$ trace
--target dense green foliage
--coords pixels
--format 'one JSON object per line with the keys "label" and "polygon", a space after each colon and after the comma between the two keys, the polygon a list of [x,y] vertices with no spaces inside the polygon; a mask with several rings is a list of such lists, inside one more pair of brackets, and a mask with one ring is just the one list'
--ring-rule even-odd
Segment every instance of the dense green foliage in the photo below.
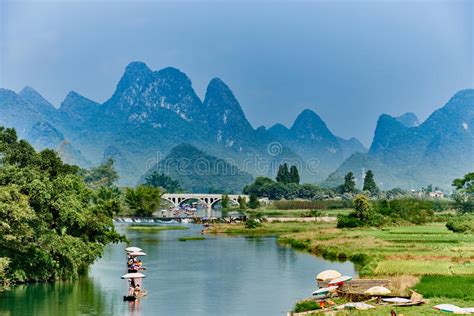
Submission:
{"label": "dense green foliage", "polygon": [[160,187],[165,191],[168,193],[176,193],[182,191],[182,189],[178,181],[174,180],[170,177],[162,173],[156,171],[146,176],[144,185],[155,187]]}
{"label": "dense green foliage", "polygon": [[222,195],[221,202],[221,206],[223,209],[227,209],[229,206],[230,200],[228,195],[227,194],[223,194],[225,195]]}
{"label": "dense green foliage", "polygon": [[435,201],[426,199],[408,198],[394,199],[390,200],[384,199],[380,200],[370,201],[363,195],[357,195],[353,201],[354,211],[347,215],[343,214],[339,215],[337,225],[339,228],[365,226],[378,226],[401,223],[408,223],[420,225],[434,220],[434,210]]}
{"label": "dense green foliage", "polygon": [[46,150],[37,154],[27,142],[17,139],[16,132],[12,129],[0,128],[0,152],[3,158],[0,173],[0,269],[4,282],[46,281],[55,279],[75,277],[102,254],[103,248],[107,243],[121,241],[122,237],[115,232],[111,215],[113,207],[104,207],[108,200],[103,191],[94,191],[87,186],[80,174],[80,168],[63,163],[54,150]]}
{"label": "dense green foliage", "polygon": [[470,213],[474,212],[474,173],[471,172],[467,174],[462,178],[454,180],[452,185],[458,190],[453,194],[453,198],[455,202],[455,207],[459,213]]}
{"label": "dense green foliage", "polygon": [[244,210],[247,208],[247,203],[245,197],[239,196],[238,199],[239,209]]}
{"label": "dense green foliage", "polygon": [[458,190],[461,190],[467,193],[474,193],[474,172],[473,172],[466,174],[463,178],[459,179],[455,179],[453,182],[453,186]]}
{"label": "dense green foliage", "polygon": [[254,229],[261,226],[261,223],[256,219],[250,218],[245,221],[245,228],[248,229]]}
{"label": "dense green foliage", "polygon": [[292,183],[299,184],[300,180],[300,178],[299,173],[297,168],[294,164],[289,170],[287,163],[283,163],[285,164],[280,165],[277,173],[276,180],[276,181],[280,183],[287,184]]}
{"label": "dense green foliage", "polygon": [[119,178],[118,174],[114,168],[114,163],[113,159],[109,159],[97,167],[91,168],[90,170],[86,171],[84,176],[84,180],[89,186],[93,188],[106,187],[111,187]]}
{"label": "dense green foliage", "polygon": [[151,186],[141,185],[134,188],[127,188],[125,194],[125,201],[130,210],[132,210],[136,216],[140,216],[147,217],[152,216],[153,212],[157,211],[160,205],[162,192],[160,188],[156,188]]}
{"label": "dense green foliage", "polygon": [[453,217],[448,220],[446,224],[446,227],[450,230],[456,233],[474,233],[474,217],[465,215],[461,216],[459,216]]}
{"label": "dense green foliage", "polygon": [[313,300],[305,300],[301,301],[298,301],[295,305],[294,311],[295,313],[299,313],[309,311],[320,309],[319,303]]}
{"label": "dense green foliage", "polygon": [[371,193],[372,194],[377,194],[379,191],[374,179],[374,175],[372,171],[370,170],[368,170],[365,175],[364,180],[363,187],[363,191],[367,191]]}
{"label": "dense green foliage", "polygon": [[349,200],[288,200],[279,200],[281,201],[276,201],[271,204],[275,209],[282,210],[286,210],[317,209],[322,210],[351,208],[353,203]]}
{"label": "dense green foliage", "polygon": [[353,174],[353,172],[349,172],[345,175],[344,180],[344,184],[343,184],[341,189],[342,193],[352,193],[356,192],[356,187],[355,178]]}
{"label": "dense green foliage", "polygon": [[300,180],[299,172],[297,166],[293,165],[294,166],[291,166],[289,174],[290,178],[290,183],[292,183],[299,184]]}
{"label": "dense green foliage", "polygon": [[329,189],[325,189],[313,184],[308,184],[286,183],[276,182],[269,178],[265,177],[257,177],[253,183],[244,187],[243,192],[250,195],[255,195],[258,197],[268,197],[269,199],[276,200],[284,199],[291,200],[296,198],[313,200],[314,199],[320,199],[329,198],[335,195],[335,192]]}
{"label": "dense green foliage", "polygon": [[248,204],[249,208],[254,209],[258,209],[256,208],[260,207],[260,203],[257,196],[255,194],[251,194],[249,198],[249,202]]}

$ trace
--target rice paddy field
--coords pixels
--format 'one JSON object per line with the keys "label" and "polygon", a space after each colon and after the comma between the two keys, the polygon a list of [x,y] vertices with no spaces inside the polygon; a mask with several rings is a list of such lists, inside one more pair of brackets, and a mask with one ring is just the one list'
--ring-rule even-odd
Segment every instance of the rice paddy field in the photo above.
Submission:
{"label": "rice paddy field", "polygon": [[[431,315],[439,313],[433,309],[434,305],[443,303],[452,304],[462,307],[474,307],[474,234],[460,234],[451,232],[445,227],[445,223],[432,223],[425,225],[376,228],[337,229],[334,223],[300,222],[275,222],[265,223],[255,229],[245,229],[243,225],[214,225],[208,232],[234,234],[252,234],[277,235],[280,243],[333,260],[349,260],[355,263],[360,276],[366,278],[385,278],[391,280],[395,295],[408,295],[412,288],[429,300],[429,304],[417,307],[398,308],[397,312],[404,315]],[[390,307],[380,307],[373,311],[352,311],[347,315],[381,315],[390,314]]]}

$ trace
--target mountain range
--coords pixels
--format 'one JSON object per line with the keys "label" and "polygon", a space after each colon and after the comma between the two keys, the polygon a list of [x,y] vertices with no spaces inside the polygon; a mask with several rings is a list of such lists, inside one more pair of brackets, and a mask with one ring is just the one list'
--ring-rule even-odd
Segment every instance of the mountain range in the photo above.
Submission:
{"label": "mountain range", "polygon": [[[155,72],[141,62],[132,62],[126,68],[112,96],[102,104],[93,101],[72,90],[57,108],[29,86],[18,92],[0,88],[0,125],[16,128],[20,137],[28,140],[36,149],[55,148],[67,162],[86,167],[94,166],[112,157],[121,176],[120,185],[133,185],[153,168],[162,170],[160,162],[171,157],[175,160],[180,155],[192,154],[197,159],[222,163],[238,170],[238,185],[258,175],[275,176],[279,163],[286,162],[298,165],[303,182],[321,182],[328,186],[340,183],[344,173],[351,169],[359,178],[365,169],[373,169],[377,183],[384,188],[392,187],[415,188],[429,184],[447,187],[453,178],[473,168],[472,141],[474,90],[464,90],[458,93],[442,108],[435,112],[421,125],[414,113],[407,113],[399,117],[380,116],[370,149],[366,149],[356,138],[344,139],[333,134],[322,119],[312,110],[304,110],[289,129],[279,123],[267,129],[262,126],[255,129],[248,121],[237,99],[229,87],[218,77],[209,82],[203,101],[198,97],[189,78],[180,70],[170,67]],[[179,176],[174,168],[170,174],[181,181],[184,188],[195,191],[217,188],[222,191],[237,191],[238,187],[223,179],[222,169],[216,168],[215,183],[195,180],[199,177]]]}

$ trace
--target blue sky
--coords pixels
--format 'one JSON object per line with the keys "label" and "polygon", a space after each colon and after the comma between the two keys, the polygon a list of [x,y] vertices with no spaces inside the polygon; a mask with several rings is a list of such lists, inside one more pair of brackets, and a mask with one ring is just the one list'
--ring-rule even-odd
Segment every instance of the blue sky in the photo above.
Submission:
{"label": "blue sky", "polygon": [[474,12],[473,1],[406,1],[348,1],[158,1],[0,1],[0,86],[17,91],[29,84],[58,106],[69,91],[73,90],[98,102],[103,102],[111,95],[126,65],[131,61],[142,60],[155,70],[168,66],[178,67],[189,76],[198,95],[203,97],[208,82],[214,77],[220,77],[231,87],[253,127],[281,122],[289,127],[303,109],[310,108],[320,115],[335,134],[345,137],[356,136],[369,146],[378,116],[383,113],[398,115],[408,111],[415,112],[422,121],[434,110],[441,107],[457,90],[474,87],[474,50],[473,46]]}

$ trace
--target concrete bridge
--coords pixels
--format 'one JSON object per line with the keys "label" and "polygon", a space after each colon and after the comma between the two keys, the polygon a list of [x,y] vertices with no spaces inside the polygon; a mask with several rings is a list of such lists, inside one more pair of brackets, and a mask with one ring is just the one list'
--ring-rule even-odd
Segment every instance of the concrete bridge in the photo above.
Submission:
{"label": "concrete bridge", "polygon": [[[167,193],[162,195],[162,199],[166,200],[173,204],[174,207],[178,207],[186,201],[188,200],[195,199],[199,200],[201,203],[207,206],[208,210],[211,210],[214,205],[222,200],[222,194],[208,194],[186,193]],[[249,196],[247,195],[228,195],[230,201],[233,202],[238,203],[239,196],[245,198],[248,202]]]}

